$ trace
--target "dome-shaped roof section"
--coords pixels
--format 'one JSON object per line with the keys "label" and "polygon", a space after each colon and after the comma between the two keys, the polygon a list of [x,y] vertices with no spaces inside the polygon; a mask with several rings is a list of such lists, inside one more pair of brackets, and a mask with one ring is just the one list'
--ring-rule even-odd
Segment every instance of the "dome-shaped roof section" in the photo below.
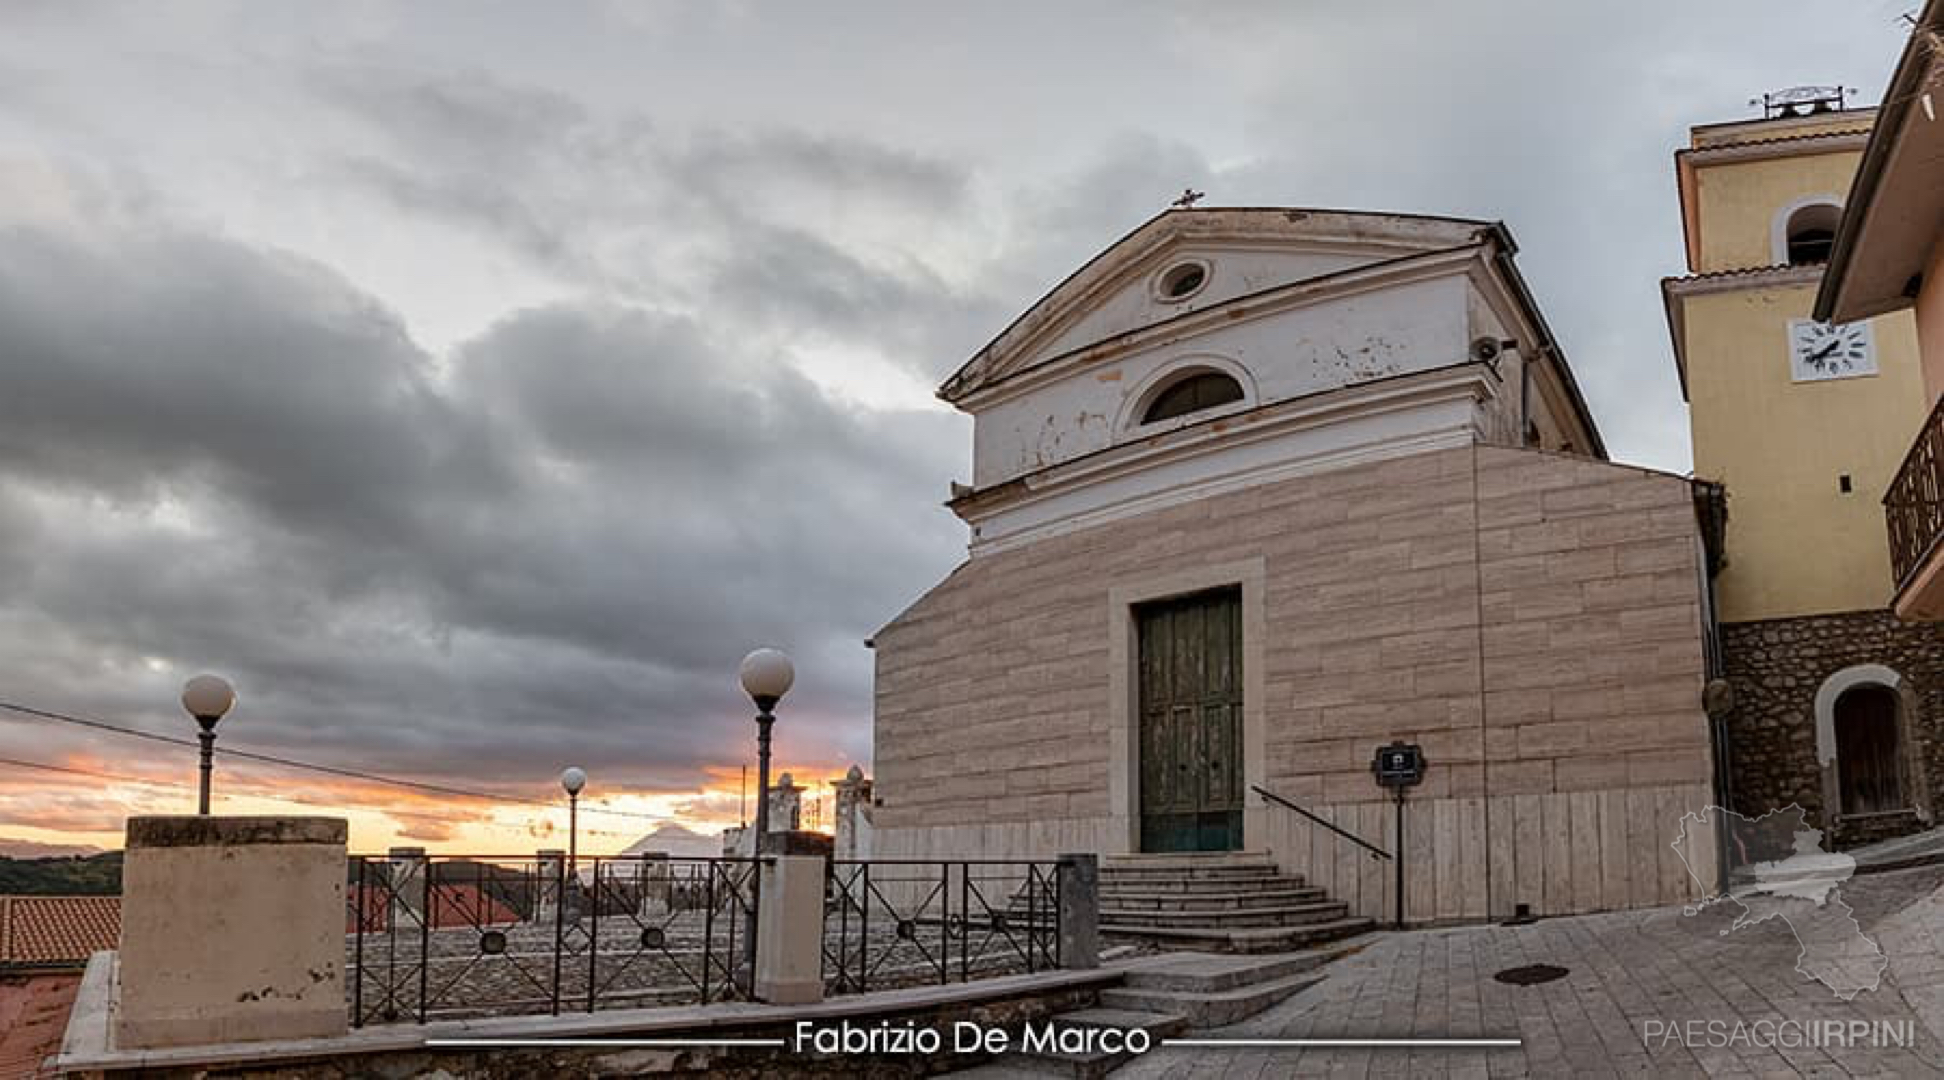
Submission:
{"label": "dome-shaped roof section", "polygon": [[980,389],[1076,349],[1251,294],[1391,260],[1471,245],[1491,222],[1400,214],[1288,208],[1212,208],[1167,210],[1116,242],[1042,297],[940,387],[939,396],[955,403]]}

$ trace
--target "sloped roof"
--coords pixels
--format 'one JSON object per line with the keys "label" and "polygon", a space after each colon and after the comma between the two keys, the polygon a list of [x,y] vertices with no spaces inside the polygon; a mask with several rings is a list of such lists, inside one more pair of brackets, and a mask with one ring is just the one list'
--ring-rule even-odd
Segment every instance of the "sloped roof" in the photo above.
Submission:
{"label": "sloped roof", "polygon": [[116,949],[121,925],[121,898],[117,896],[0,896],[0,964],[36,966],[84,963],[93,952]]}
{"label": "sloped roof", "polygon": [[1369,250],[1373,260],[1448,249],[1474,242],[1481,231],[1496,228],[1496,223],[1481,220],[1427,215],[1290,207],[1166,209],[1107,247],[1033,303],[941,385],[937,396],[955,403],[1002,375],[1014,375],[1023,370],[1007,363],[1046,339],[1103,292],[1121,284],[1127,272],[1175,245],[1192,242],[1219,242],[1352,245]]}

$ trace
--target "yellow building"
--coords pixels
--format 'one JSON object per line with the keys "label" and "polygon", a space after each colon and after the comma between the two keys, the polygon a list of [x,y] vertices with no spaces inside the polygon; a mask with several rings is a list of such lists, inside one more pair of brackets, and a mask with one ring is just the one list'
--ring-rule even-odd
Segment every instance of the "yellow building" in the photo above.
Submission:
{"label": "yellow building", "polygon": [[1810,317],[1828,248],[1875,113],[1869,108],[1696,127],[1689,147],[1675,155],[1690,275],[1662,282],[1676,358],[1690,409],[1695,477],[1725,484],[1730,512],[1725,564],[1717,581],[1718,617],[1726,623],[1884,607],[1893,588],[1880,500],[1926,407],[1911,320],[1902,312],[1847,327],[1823,327]]}
{"label": "yellow building", "polygon": [[1724,557],[1714,584],[1720,666],[1734,693],[1726,718],[1731,796],[1741,810],[1759,812],[1796,802],[1818,813],[1840,842],[1853,843],[1928,823],[1931,768],[1916,737],[1938,644],[1926,630],[1900,622],[1887,610],[1894,586],[1881,502],[1928,407],[1914,328],[1905,311],[1849,324],[1818,323],[1811,314],[1842,210],[1875,117],[1875,109],[1845,109],[1841,88],[1802,88],[1766,98],[1762,118],[1697,126],[1675,158],[1689,275],[1663,280],[1663,294],[1680,377],[1690,408],[1695,476],[1725,489],[1727,516]]}

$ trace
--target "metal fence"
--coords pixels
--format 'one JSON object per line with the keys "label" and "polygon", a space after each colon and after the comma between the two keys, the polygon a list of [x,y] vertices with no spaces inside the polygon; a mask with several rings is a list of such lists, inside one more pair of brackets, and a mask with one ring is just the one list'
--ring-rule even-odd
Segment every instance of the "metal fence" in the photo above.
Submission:
{"label": "metal fence", "polygon": [[1900,589],[1924,560],[1944,530],[1944,399],[1940,399],[1930,413],[1883,497],[1894,581]]}
{"label": "metal fence", "polygon": [[1051,861],[947,860],[833,860],[828,868],[822,965],[827,993],[835,995],[1051,969],[1060,967],[1060,893],[1063,865]]}
{"label": "metal fence", "polygon": [[352,856],[347,884],[347,964],[352,1025],[473,1016],[707,1002],[748,998],[747,957],[755,927],[757,859],[656,857],[565,859],[547,856]]}

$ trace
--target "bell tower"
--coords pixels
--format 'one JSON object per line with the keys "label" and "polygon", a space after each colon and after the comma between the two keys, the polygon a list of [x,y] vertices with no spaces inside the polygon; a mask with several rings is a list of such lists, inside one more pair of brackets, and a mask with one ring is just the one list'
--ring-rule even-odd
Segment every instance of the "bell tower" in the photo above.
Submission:
{"label": "bell tower", "polygon": [[1689,402],[1695,477],[1725,485],[1728,513],[1725,559],[1716,584],[1719,620],[1734,623],[1883,608],[1893,587],[1880,501],[1925,410],[1914,330],[1907,312],[1834,327],[1811,320],[1811,309],[1845,199],[1876,110],[1844,107],[1845,89],[1801,86],[1757,99],[1759,118],[1696,126],[1675,159],[1688,274],[1661,282],[1683,394]]}

